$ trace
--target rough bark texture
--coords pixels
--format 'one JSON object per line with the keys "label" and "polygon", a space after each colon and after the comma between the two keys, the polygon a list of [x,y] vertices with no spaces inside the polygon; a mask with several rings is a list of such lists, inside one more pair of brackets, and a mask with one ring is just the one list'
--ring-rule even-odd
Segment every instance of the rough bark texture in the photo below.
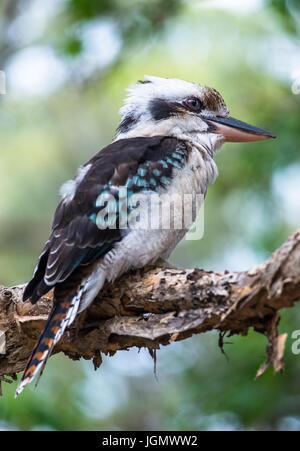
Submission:
{"label": "rough bark texture", "polygon": [[[218,273],[199,269],[147,268],[124,275],[113,285],[107,285],[87,311],[83,312],[66,332],[55,348],[54,353],[63,352],[73,359],[92,359],[96,369],[101,363],[101,353],[110,354],[135,346],[146,347],[151,351],[171,342],[185,339],[194,334],[202,333],[214,329],[220,331],[220,346],[225,333],[246,335],[250,326],[257,331],[266,335],[268,339],[267,360],[259,369],[257,375],[261,374],[272,363],[276,371],[281,370],[286,334],[278,335],[279,309],[289,307],[300,298],[300,227],[266,262],[245,272],[232,272]],[[51,293],[43,298],[34,306],[29,302],[23,303],[21,299],[24,285],[10,288],[0,287],[0,380],[11,381],[7,377],[16,378],[16,373],[24,369],[28,357],[41,331],[52,305]]]}

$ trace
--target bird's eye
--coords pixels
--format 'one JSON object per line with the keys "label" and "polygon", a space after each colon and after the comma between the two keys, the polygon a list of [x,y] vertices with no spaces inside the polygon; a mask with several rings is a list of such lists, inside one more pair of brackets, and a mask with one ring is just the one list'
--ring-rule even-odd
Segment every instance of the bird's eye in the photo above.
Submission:
{"label": "bird's eye", "polygon": [[200,111],[203,107],[203,103],[197,98],[190,98],[186,100],[185,99],[184,105],[189,109],[196,112]]}

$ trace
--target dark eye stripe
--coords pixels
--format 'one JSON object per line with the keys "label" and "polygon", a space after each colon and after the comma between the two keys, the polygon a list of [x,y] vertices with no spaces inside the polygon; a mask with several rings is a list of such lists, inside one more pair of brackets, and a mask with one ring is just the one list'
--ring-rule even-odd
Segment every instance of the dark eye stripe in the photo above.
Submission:
{"label": "dark eye stripe", "polygon": [[150,101],[150,111],[152,116],[154,120],[159,121],[159,120],[168,119],[170,116],[176,112],[176,109],[173,104],[169,103],[163,99],[157,98]]}

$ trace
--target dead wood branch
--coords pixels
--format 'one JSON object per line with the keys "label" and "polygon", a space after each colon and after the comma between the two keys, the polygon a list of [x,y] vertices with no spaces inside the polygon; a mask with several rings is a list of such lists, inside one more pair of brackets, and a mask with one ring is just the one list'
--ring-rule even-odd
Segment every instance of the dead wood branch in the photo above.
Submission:
{"label": "dead wood branch", "polygon": [[[268,337],[267,362],[261,366],[258,374],[262,373],[268,365],[273,364],[276,370],[281,370],[284,345],[286,334],[278,335],[277,326],[279,319],[278,309],[290,307],[300,298],[300,228],[272,255],[268,261],[247,271],[219,273],[197,269],[146,268],[125,275],[113,285],[107,285],[88,310],[80,315],[55,348],[55,353],[63,352],[73,359],[92,359],[96,369],[101,363],[101,353],[110,354],[135,346],[148,348],[154,350],[173,341],[182,340],[194,335],[215,329],[223,333],[246,335],[250,326]],[[23,303],[21,299],[24,285],[10,288],[0,287],[0,380],[7,380],[7,376],[15,378],[16,373],[24,369],[26,361],[43,326],[52,305],[51,293],[33,306],[30,302]]]}

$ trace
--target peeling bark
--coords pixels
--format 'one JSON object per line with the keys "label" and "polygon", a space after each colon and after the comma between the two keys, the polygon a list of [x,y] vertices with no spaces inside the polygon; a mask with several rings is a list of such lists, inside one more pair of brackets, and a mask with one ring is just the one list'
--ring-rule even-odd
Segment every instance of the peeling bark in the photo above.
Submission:
{"label": "peeling bark", "polygon": [[[261,375],[269,365],[273,365],[276,372],[283,369],[283,357],[286,334],[278,335],[279,309],[293,306],[300,297],[300,227],[272,256],[268,261],[247,271],[220,273],[198,269],[179,269],[155,267],[149,267],[123,275],[114,285],[107,284],[87,311],[80,314],[54,349],[54,353],[63,352],[72,359],[93,359],[95,369],[102,365],[101,353],[112,355],[117,351],[127,349],[134,346],[148,348],[153,355],[160,346],[214,329],[221,332],[219,344],[221,347],[224,333],[246,335],[250,326],[260,333],[265,334],[268,340],[267,360],[258,370],[257,375]],[[15,379],[17,373],[23,369],[52,306],[51,292],[33,306],[30,302],[22,302],[23,285],[11,288],[0,287],[0,380],[10,381],[7,376]]]}

